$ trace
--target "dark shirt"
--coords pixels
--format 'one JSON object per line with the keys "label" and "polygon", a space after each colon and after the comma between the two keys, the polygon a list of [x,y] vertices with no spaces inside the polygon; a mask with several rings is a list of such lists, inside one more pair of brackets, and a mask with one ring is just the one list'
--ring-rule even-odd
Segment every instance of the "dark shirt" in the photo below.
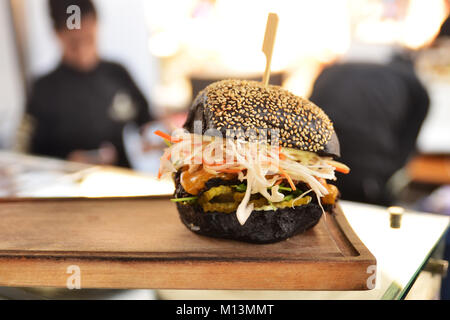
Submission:
{"label": "dark shirt", "polygon": [[449,37],[450,35],[450,14],[442,24],[439,32],[437,37],[439,38],[442,37]]}
{"label": "dark shirt", "polygon": [[140,125],[152,120],[146,99],[135,84],[127,71],[121,65],[108,62],[100,62],[94,70],[87,72],[80,72],[62,63],[53,71],[35,82],[28,104],[27,111],[35,119],[35,129],[31,141],[31,152],[38,154],[62,158],[66,158],[71,151],[78,150],[91,150],[98,149],[103,142],[111,142],[118,150],[118,165],[128,166],[128,161],[125,154],[122,133],[125,124],[132,121]]}
{"label": "dark shirt", "polygon": [[351,167],[351,174],[338,176],[337,184],[344,199],[387,205],[391,203],[391,197],[386,186],[387,181],[396,171],[404,166],[408,158],[415,149],[415,145],[419,130],[428,110],[429,99],[426,91],[413,72],[412,66],[405,63],[386,65],[355,63],[348,63],[331,66],[325,69],[317,79],[310,99],[323,109],[332,120],[341,145],[341,161]]}

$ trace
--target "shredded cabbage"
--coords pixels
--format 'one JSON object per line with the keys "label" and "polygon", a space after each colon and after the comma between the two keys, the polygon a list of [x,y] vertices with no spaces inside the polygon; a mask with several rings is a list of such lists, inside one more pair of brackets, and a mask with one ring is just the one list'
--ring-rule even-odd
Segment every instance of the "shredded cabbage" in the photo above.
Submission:
{"label": "shredded cabbage", "polygon": [[311,191],[315,193],[320,202],[320,198],[328,194],[328,190],[318,179],[335,180],[335,168],[332,164],[332,157],[321,157],[314,153],[288,148],[275,147],[265,144],[240,140],[225,139],[218,137],[201,136],[185,133],[178,137],[182,140],[173,144],[166,149],[161,159],[160,172],[163,176],[177,171],[183,167],[188,166],[188,170],[195,171],[201,166],[208,172],[215,174],[222,172],[236,173],[240,181],[247,181],[247,186],[244,197],[238,207],[236,212],[237,218],[241,225],[244,225],[254,208],[250,200],[251,194],[259,193],[271,203],[283,202],[284,195],[280,192],[277,183],[280,179],[285,179],[286,173],[292,181],[300,181],[309,185],[310,190],[295,199],[298,200]]}

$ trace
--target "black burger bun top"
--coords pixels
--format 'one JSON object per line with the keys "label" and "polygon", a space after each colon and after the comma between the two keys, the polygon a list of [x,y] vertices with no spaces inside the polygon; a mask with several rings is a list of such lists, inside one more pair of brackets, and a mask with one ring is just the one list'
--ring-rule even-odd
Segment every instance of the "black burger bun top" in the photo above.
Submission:
{"label": "black burger bun top", "polygon": [[[270,85],[266,88],[261,82],[240,80],[223,80],[211,84],[199,93],[191,107],[184,128],[191,132],[206,134],[208,129],[217,129],[225,137],[227,130],[246,132],[250,129],[260,133],[260,129],[267,130],[267,141],[271,143],[271,134],[270,129],[278,129],[281,146],[312,152],[322,155],[340,156],[339,142],[332,123],[323,110],[308,100],[297,96],[279,86]],[[194,128],[195,120],[200,120],[201,128]]]}

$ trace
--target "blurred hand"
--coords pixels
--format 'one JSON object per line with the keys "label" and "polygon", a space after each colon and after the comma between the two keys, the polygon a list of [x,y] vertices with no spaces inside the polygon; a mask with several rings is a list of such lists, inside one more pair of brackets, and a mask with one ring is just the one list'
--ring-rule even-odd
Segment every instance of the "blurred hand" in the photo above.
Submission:
{"label": "blurred hand", "polygon": [[110,142],[106,142],[101,145],[99,149],[93,150],[77,150],[73,151],[68,155],[67,160],[77,162],[89,164],[100,165],[112,165],[116,164],[118,159],[117,155],[117,151],[115,147]]}
{"label": "blurred hand", "polygon": [[158,150],[163,150],[163,149],[168,146],[163,142],[159,143],[152,143],[148,141],[144,140],[143,142],[142,140],[142,152],[146,153],[147,152]]}
{"label": "blurred hand", "polygon": [[[154,136],[155,124],[162,123],[160,122],[165,123],[162,121],[153,121],[141,126],[140,130],[141,136],[141,149],[143,153],[145,153],[157,150],[163,150],[163,149],[168,146],[158,137]],[[154,141],[157,140],[157,142]],[[157,139],[154,138],[156,137]]]}

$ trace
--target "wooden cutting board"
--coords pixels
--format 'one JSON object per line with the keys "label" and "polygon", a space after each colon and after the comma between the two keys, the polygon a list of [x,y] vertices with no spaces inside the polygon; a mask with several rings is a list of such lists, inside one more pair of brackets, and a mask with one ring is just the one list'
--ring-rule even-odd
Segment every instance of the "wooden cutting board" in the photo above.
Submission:
{"label": "wooden cutting board", "polygon": [[275,244],[258,245],[204,237],[194,234],[185,228],[180,221],[174,204],[166,199],[144,198],[124,199],[67,199],[0,202],[0,286],[39,286],[66,287],[67,283],[80,284],[82,288],[147,288],[170,289],[256,289],[279,290],[365,290],[373,277],[376,260],[352,230],[339,207],[333,214],[327,214],[316,226],[305,233]]}

